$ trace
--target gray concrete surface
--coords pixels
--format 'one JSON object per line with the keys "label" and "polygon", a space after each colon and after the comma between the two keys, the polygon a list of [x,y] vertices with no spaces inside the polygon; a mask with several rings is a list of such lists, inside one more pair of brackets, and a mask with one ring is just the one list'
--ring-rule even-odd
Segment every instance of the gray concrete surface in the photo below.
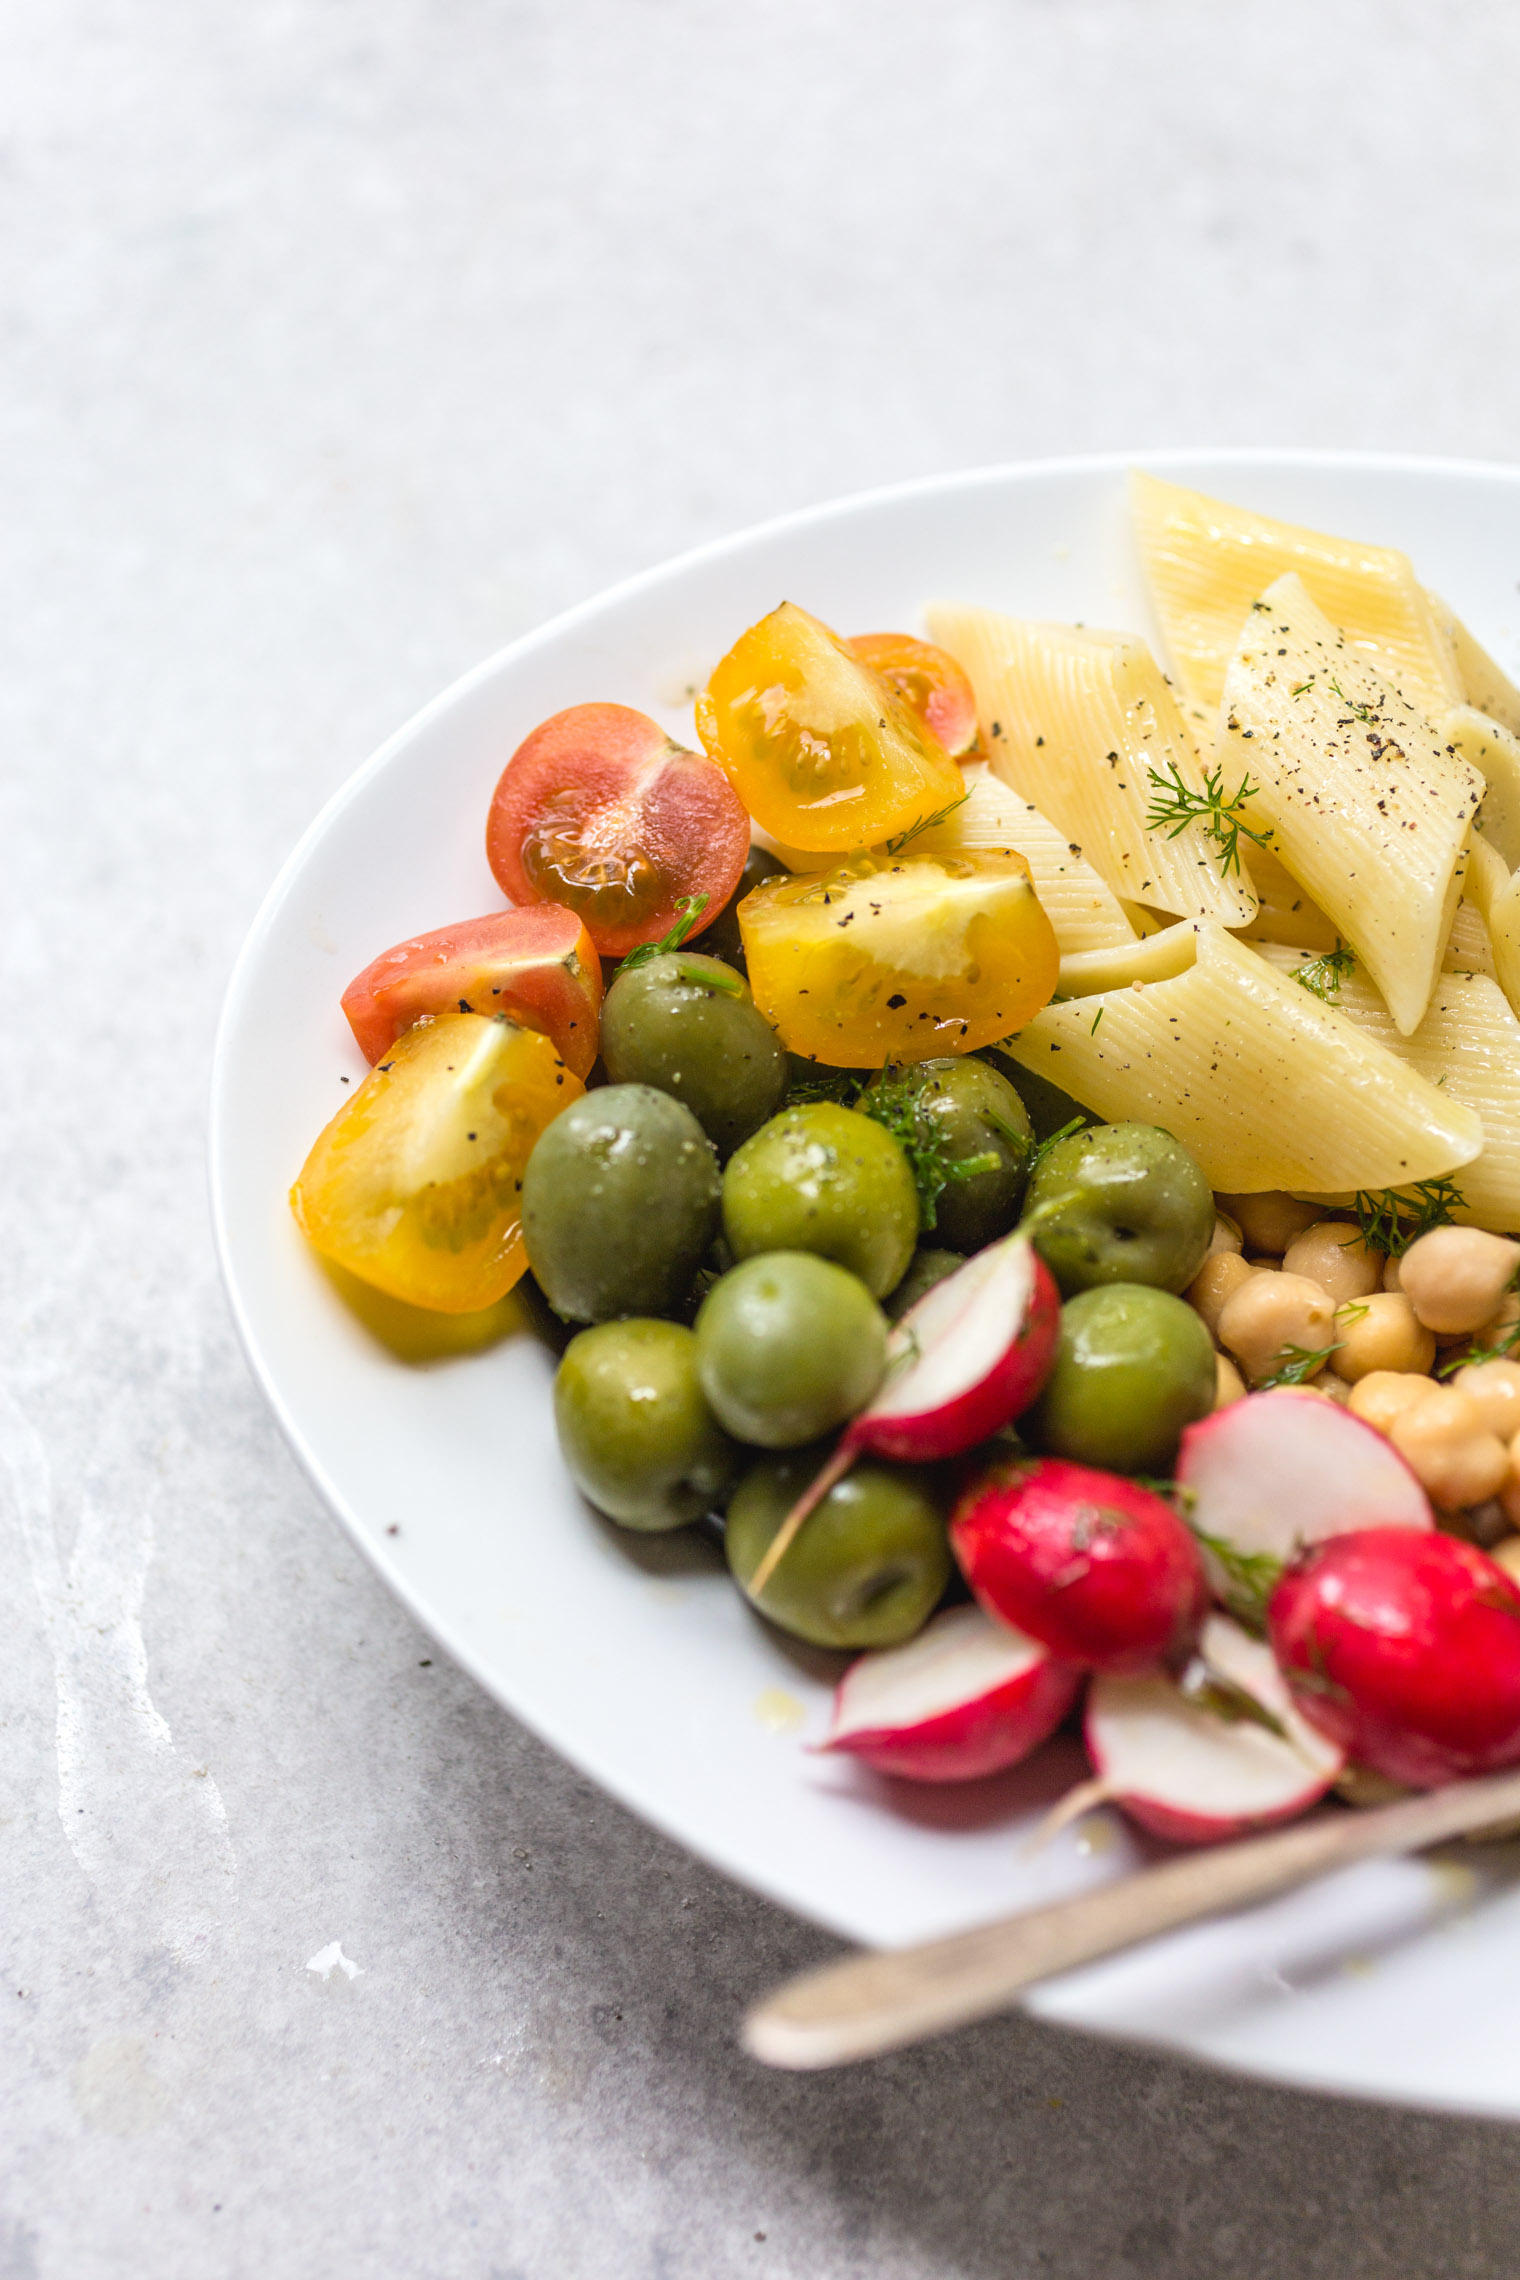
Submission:
{"label": "gray concrete surface", "polygon": [[1505,2130],[1315,2101],[1011,2021],[835,2080],[766,2077],[734,2053],[741,1999],[829,1943],[693,1864],[592,1791],[432,1654],[296,1477],[231,1340],[206,1236],[201,1144],[208,1050],[227,968],[272,870],[326,793],[414,706],[490,647],[622,573],[756,517],[879,480],[1008,456],[1153,442],[1258,441],[1519,455],[1516,137],[1520,15],[1476,0],[1284,0],[1268,11],[1186,0],[374,0],[11,0],[0,19],[0,722],[5,1220],[0,1257],[5,1648],[0,1653],[0,2274],[7,2280],[363,2275],[432,2280],[1034,2280],[1422,2280],[1520,2269],[1520,2141]]}

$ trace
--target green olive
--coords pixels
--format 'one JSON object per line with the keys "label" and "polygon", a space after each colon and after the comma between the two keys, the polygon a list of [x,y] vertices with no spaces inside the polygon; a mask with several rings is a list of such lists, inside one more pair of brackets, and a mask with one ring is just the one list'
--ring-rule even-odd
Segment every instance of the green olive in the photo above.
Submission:
{"label": "green olive", "polygon": [[770,851],[752,844],[745,861],[739,881],[729,901],[708,926],[700,931],[700,946],[703,951],[723,960],[743,974],[748,972],[737,917],[738,905],[749,893],[769,879],[789,875],[789,867]]}
{"label": "green olive", "polygon": [[1074,1123],[1087,1126],[1101,1122],[1092,1111],[1042,1076],[1024,1068],[1000,1047],[982,1048],[981,1057],[986,1059],[1014,1086],[1025,1106],[1036,1142],[1044,1143]]}
{"label": "green olive", "polygon": [[885,1370],[887,1331],[884,1317],[861,1281],[843,1268],[812,1253],[776,1251],[750,1258],[722,1278],[703,1299],[695,1325],[698,1375],[705,1397],[724,1426],[740,1439],[767,1448],[791,1447],[818,1438],[863,1408],[877,1390]]}
{"label": "green olive", "polygon": [[542,1133],[529,1158],[523,1182],[523,1229],[529,1264],[550,1305],[564,1319],[598,1322],[628,1315],[663,1315],[680,1309],[717,1227],[721,1181],[714,1149],[689,1109],[666,1094],[641,1085],[603,1086],[569,1106]]}
{"label": "green olive", "polygon": [[1106,1283],[1142,1283],[1178,1292],[1192,1280],[1208,1249],[1216,1218],[1210,1186],[1192,1156],[1166,1131],[1150,1125],[1119,1123],[1079,1132],[1051,1147],[1036,1169],[1025,1198],[1025,1216],[1031,1238],[1066,1296]]}
{"label": "green olive", "polygon": [[889,1320],[895,1323],[930,1290],[965,1263],[962,1254],[949,1250],[921,1247],[915,1253],[906,1273],[886,1303],[885,1310]]}
{"label": "green olive", "polygon": [[655,1319],[628,1319],[585,1329],[572,1340],[561,1361],[554,1384],[555,1420],[567,1470],[588,1500],[621,1525],[644,1531],[663,1531],[681,1526],[720,1506],[739,1466],[740,1454],[713,1416],[699,1386],[694,1332],[675,1324]]}
{"label": "green olive", "polygon": [[600,1048],[610,1081],[651,1085],[685,1102],[721,1154],[728,1154],[776,1112],[788,1082],[787,1058],[780,1042],[755,1006],[743,975],[715,957],[679,949],[618,972],[607,995],[601,1015]]}
{"label": "green olive", "polygon": [[946,1532],[934,1476],[926,1470],[863,1460],[834,1485],[804,1523],[756,1600],[747,1587],[775,1533],[827,1454],[815,1449],[759,1461],[744,1475],[729,1504],[724,1542],[730,1569],[752,1603],[781,1628],[818,1646],[861,1649],[891,1646],[919,1631],[945,1589],[951,1571]]}
{"label": "green olive", "polygon": [[[934,1235],[947,1247],[970,1254],[1010,1230],[1017,1218],[1035,1145],[1024,1102],[1009,1081],[983,1059],[971,1057],[930,1060],[919,1065],[913,1115],[921,1139],[932,1152],[931,1161],[951,1175],[932,1203]],[[975,1163],[986,1167],[961,1177],[959,1168]]]}
{"label": "green olive", "polygon": [[1183,1428],[1209,1414],[1216,1398],[1216,1362],[1212,1340],[1200,1316],[1180,1298],[1148,1285],[1113,1283],[1081,1292],[1062,1308],[1060,1344],[1054,1368],[1035,1409],[1020,1422],[1020,1433],[1040,1452],[1119,1472],[1170,1473]]}
{"label": "green olive", "polygon": [[723,1176],[723,1229],[738,1260],[771,1250],[809,1251],[836,1261],[860,1277],[874,1297],[883,1298],[902,1277],[915,1246],[919,1223],[917,1192],[904,1150],[881,1126],[859,1112],[827,1101],[782,1110],[731,1157]]}

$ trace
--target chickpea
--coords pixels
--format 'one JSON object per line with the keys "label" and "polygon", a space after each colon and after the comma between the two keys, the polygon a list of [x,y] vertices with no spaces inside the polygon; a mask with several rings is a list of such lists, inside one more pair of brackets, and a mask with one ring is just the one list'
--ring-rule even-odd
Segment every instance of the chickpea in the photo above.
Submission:
{"label": "chickpea", "polygon": [[1422,1323],[1439,1334],[1473,1332],[1497,1310],[1520,1264],[1520,1244],[1475,1228],[1439,1227],[1419,1239],[1402,1255],[1401,1284]]}
{"label": "chickpea", "polygon": [[1255,1270],[1236,1253],[1221,1251],[1207,1255],[1197,1274],[1184,1293],[1187,1300],[1201,1316],[1213,1336],[1217,1336],[1219,1316],[1228,1299],[1252,1277]]}
{"label": "chickpea", "polygon": [[1327,1398],[1342,1406],[1348,1406],[1353,1386],[1332,1367],[1327,1366],[1315,1382],[1315,1390],[1322,1392]]}
{"label": "chickpea", "polygon": [[1515,1581],[1520,1582],[1520,1535],[1511,1534],[1493,1545],[1489,1551],[1489,1556]]}
{"label": "chickpea", "polygon": [[1219,1342],[1233,1354],[1247,1380],[1254,1384],[1272,1376],[1284,1363],[1290,1349],[1311,1351],[1327,1347],[1333,1342],[1333,1307],[1320,1286],[1304,1277],[1271,1271],[1254,1272],[1226,1301],[1220,1313],[1216,1333]]}
{"label": "chickpea", "polygon": [[1243,1246],[1242,1231],[1237,1223],[1227,1215],[1216,1213],[1215,1224],[1209,1247],[1209,1254],[1226,1253],[1240,1254]]}
{"label": "chickpea", "polygon": [[1219,1353],[1216,1357],[1216,1396],[1214,1404],[1215,1411],[1224,1408],[1245,1397],[1246,1387],[1238,1371],[1226,1355]]}
{"label": "chickpea", "polygon": [[1344,1220],[1321,1220],[1293,1240],[1283,1258],[1283,1270],[1318,1282],[1336,1305],[1370,1296],[1380,1288],[1385,1256],[1367,1245],[1355,1222]]}
{"label": "chickpea", "polygon": [[1513,1341],[1520,1330],[1520,1291],[1514,1291],[1507,1294],[1500,1307],[1473,1335],[1473,1342],[1481,1348],[1488,1349],[1505,1346]]}
{"label": "chickpea", "polygon": [[1400,1259],[1396,1256],[1390,1255],[1385,1262],[1382,1278],[1382,1285],[1385,1291],[1393,1292],[1401,1289],[1400,1276]]}
{"label": "chickpea", "polygon": [[1501,1360],[1460,1369],[1451,1381],[1454,1386],[1477,1401],[1486,1427],[1509,1444],[1520,1431],[1520,1363]]}
{"label": "chickpea", "polygon": [[1342,1343],[1334,1358],[1337,1371],[1353,1383],[1375,1372],[1427,1373],[1436,1355],[1433,1335],[1418,1322],[1407,1297],[1400,1293],[1379,1293],[1347,1304],[1336,1313],[1336,1330]]}
{"label": "chickpea", "polygon": [[1386,1436],[1399,1415],[1427,1397],[1432,1390],[1432,1381],[1422,1374],[1377,1370],[1366,1375],[1352,1385],[1348,1405],[1351,1412]]}
{"label": "chickpea", "polygon": [[1281,1257],[1290,1243],[1323,1216],[1323,1207],[1301,1202],[1280,1191],[1253,1194],[1217,1196],[1216,1204],[1240,1225],[1247,1250]]}
{"label": "chickpea", "polygon": [[1504,1444],[1484,1426],[1478,1403],[1468,1395],[1446,1386],[1434,1389],[1395,1419],[1388,1436],[1436,1503],[1451,1511],[1483,1502],[1497,1494],[1510,1475],[1510,1455]]}

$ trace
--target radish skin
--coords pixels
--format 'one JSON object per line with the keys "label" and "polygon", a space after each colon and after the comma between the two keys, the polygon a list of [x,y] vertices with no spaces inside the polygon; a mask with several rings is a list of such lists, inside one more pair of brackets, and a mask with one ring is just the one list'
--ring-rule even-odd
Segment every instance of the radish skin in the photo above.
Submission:
{"label": "radish skin", "polygon": [[831,1727],[821,1749],[854,1755],[883,1773],[924,1782],[968,1781],[1005,1770],[1029,1755],[1060,1723],[1078,1695],[1082,1674],[1056,1661],[1039,1644],[992,1620],[977,1606],[959,1606],[943,1611],[907,1644],[861,1656],[836,1688]]}

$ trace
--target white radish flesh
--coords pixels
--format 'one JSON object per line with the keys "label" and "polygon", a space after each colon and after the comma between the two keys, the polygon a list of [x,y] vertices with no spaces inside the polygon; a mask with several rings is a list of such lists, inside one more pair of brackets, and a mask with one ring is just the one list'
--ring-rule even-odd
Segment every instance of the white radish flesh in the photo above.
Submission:
{"label": "white radish flesh", "polygon": [[946,1609],[905,1645],[863,1655],[846,1674],[836,1692],[832,1724],[822,1748],[854,1754],[882,1771],[925,1781],[970,1780],[1003,1770],[1030,1754],[1060,1723],[1080,1687],[1081,1674],[1055,1661],[1041,1646],[969,1605]]}

